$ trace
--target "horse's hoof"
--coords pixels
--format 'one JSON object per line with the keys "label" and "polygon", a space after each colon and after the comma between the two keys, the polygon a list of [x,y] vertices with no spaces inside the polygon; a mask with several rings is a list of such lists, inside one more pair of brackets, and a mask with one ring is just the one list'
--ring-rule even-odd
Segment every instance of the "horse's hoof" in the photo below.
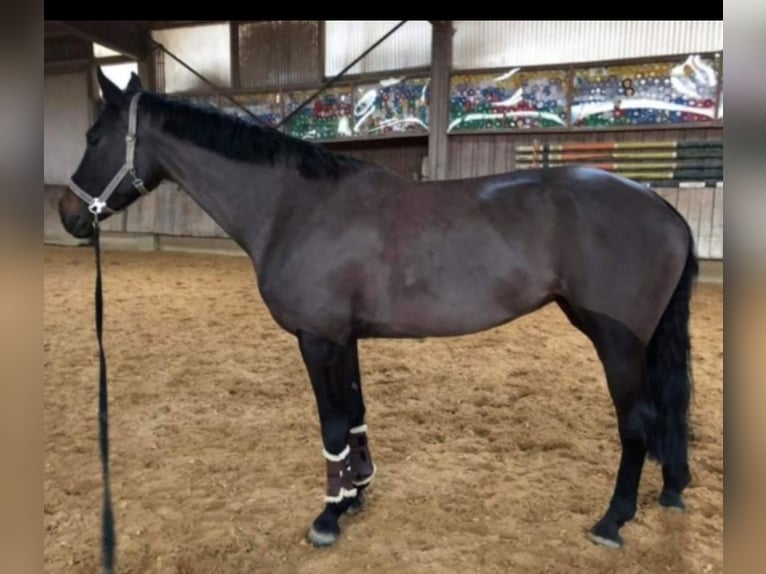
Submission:
{"label": "horse's hoof", "polygon": [[617,528],[612,528],[599,522],[588,534],[588,538],[593,542],[599,545],[610,548],[620,548],[623,544],[623,540],[617,531]]}
{"label": "horse's hoof", "polygon": [[327,547],[333,545],[339,536],[339,533],[327,532],[318,531],[313,525],[307,535],[308,540],[316,547]]}
{"label": "horse's hoof", "polygon": [[588,534],[588,538],[594,543],[605,547],[617,549],[621,547],[622,542],[602,537],[591,532]]}
{"label": "horse's hoof", "polygon": [[686,507],[680,494],[674,492],[663,490],[658,499],[660,505],[667,510],[677,512],[682,512],[686,510]]}

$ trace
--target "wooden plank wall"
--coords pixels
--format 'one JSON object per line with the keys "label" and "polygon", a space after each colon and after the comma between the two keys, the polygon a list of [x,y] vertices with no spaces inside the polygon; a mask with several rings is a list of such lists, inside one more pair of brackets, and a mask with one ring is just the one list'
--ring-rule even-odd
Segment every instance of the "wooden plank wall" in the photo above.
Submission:
{"label": "wooden plank wall", "polygon": [[397,139],[372,140],[356,142],[345,142],[326,145],[332,151],[349,155],[365,161],[371,161],[385,166],[406,179],[413,179],[414,175],[421,172],[423,160],[428,154],[428,136]]}
{"label": "wooden plank wall", "polygon": [[516,169],[515,161],[516,147],[520,145],[547,144],[562,144],[580,142],[629,141],[677,141],[689,139],[720,139],[723,135],[723,128],[704,128],[700,129],[680,129],[658,130],[548,133],[543,132],[532,134],[523,133],[495,134],[453,135],[449,136],[449,161],[448,178],[456,179],[500,173]]}
{"label": "wooden plank wall", "polygon": [[688,222],[695,240],[697,255],[703,259],[712,259],[719,260],[723,258],[723,187],[717,188],[677,188],[657,189],[658,193],[676,208],[685,218]]}
{"label": "wooden plank wall", "polygon": [[227,237],[223,231],[190,197],[174,184],[167,183],[161,185],[157,191],[141,201],[150,201],[154,198],[154,205],[147,206],[146,213],[140,217],[136,215],[137,222],[126,230],[132,232],[152,227],[155,233],[167,235],[201,237]]}

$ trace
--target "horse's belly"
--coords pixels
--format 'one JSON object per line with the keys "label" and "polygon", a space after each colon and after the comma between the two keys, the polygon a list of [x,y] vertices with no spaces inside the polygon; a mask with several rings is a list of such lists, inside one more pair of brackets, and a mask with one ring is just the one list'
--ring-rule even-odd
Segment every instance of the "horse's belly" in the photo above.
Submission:
{"label": "horse's belly", "polygon": [[492,280],[488,278],[479,284],[465,281],[455,281],[442,284],[435,288],[415,290],[398,290],[381,298],[386,304],[377,306],[377,311],[362,319],[369,331],[369,336],[421,337],[454,336],[479,332],[504,323],[539,308],[551,294],[542,285],[506,280]]}

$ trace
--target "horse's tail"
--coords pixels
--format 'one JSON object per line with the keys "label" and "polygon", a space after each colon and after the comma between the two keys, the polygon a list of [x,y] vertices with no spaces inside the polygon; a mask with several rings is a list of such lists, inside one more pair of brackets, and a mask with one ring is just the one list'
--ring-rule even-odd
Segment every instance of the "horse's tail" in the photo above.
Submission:
{"label": "horse's tail", "polygon": [[674,208],[670,206],[688,229],[689,245],[685,265],[677,285],[649,343],[647,351],[647,373],[650,392],[657,411],[657,417],[654,435],[647,445],[649,456],[663,464],[685,469],[684,473],[688,475],[688,447],[689,433],[688,412],[692,389],[689,324],[691,294],[698,271],[698,263],[694,250],[694,241],[687,223]]}

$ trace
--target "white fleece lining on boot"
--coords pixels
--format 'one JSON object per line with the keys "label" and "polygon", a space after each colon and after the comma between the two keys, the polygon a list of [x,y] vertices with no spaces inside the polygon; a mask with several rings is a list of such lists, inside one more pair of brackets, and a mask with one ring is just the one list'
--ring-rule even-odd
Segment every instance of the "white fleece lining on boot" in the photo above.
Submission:
{"label": "white fleece lining on boot", "polygon": [[340,454],[334,455],[323,449],[323,454],[326,459],[332,462],[339,462],[345,459],[349,455],[350,451],[350,447],[351,446],[347,445]]}

